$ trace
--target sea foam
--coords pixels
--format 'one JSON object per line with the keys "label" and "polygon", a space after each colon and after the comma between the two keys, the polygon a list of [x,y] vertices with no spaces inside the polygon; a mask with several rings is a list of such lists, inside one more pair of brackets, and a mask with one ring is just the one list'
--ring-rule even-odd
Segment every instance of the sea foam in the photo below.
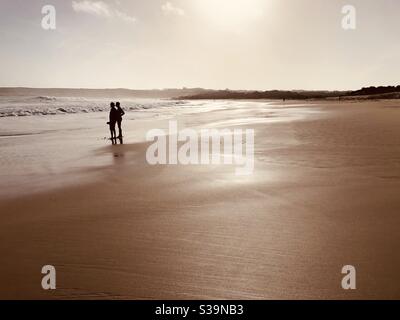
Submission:
{"label": "sea foam", "polygon": [[[33,116],[82,113],[100,112],[104,112],[109,110],[110,99],[70,97],[51,97],[47,96],[27,97],[4,97],[0,97],[0,117]],[[121,106],[127,111],[144,110],[163,107],[169,107],[178,105],[184,103],[181,101],[148,99],[128,100],[121,100]]]}

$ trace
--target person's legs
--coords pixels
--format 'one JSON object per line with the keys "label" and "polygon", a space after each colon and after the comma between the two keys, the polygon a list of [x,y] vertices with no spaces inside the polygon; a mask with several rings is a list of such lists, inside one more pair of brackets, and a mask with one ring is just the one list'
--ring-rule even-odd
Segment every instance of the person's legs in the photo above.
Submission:
{"label": "person's legs", "polygon": [[118,122],[119,136],[120,137],[122,137],[122,120],[119,120]]}
{"label": "person's legs", "polygon": [[115,123],[110,123],[110,127],[111,139],[117,138],[116,137]]}

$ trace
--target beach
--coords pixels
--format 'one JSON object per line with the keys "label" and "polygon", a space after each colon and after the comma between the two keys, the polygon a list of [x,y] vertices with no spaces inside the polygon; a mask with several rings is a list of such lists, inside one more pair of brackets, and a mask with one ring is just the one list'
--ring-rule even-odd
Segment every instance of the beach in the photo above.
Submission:
{"label": "beach", "polygon": [[[108,139],[107,112],[97,112],[11,117],[0,117],[1,180],[0,185],[0,299],[400,299],[400,265],[400,104],[398,100],[356,102],[320,101],[199,101],[189,101],[149,109],[129,110],[124,119],[124,144],[112,145]],[[155,128],[167,129],[170,120],[177,121],[180,128],[249,128],[255,131],[254,174],[237,177],[234,165],[148,165],[145,155],[149,144],[145,138],[148,131]],[[57,290],[44,291],[41,286],[41,267],[52,264],[57,270]],[[357,290],[343,290],[341,286],[344,265],[354,265],[357,271]]]}

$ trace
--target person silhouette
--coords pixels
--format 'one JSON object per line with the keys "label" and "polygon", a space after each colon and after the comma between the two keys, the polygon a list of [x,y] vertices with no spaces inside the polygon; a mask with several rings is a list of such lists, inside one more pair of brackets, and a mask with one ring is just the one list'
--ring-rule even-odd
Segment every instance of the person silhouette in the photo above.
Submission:
{"label": "person silhouette", "polygon": [[118,118],[118,112],[113,101],[112,103],[111,101],[110,105],[109,122],[108,122],[110,129],[111,137],[112,141],[114,139],[116,139],[116,133],[115,126],[117,122]]}
{"label": "person silhouette", "polygon": [[117,102],[116,104],[117,110],[117,121],[119,132],[119,134],[118,138],[122,138],[122,118],[125,114],[124,110],[121,108],[120,103],[121,102]]}

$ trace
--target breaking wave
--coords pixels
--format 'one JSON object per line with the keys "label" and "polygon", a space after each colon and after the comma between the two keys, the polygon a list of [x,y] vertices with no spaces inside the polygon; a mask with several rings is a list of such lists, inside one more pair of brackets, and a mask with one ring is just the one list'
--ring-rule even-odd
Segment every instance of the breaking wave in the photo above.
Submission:
{"label": "breaking wave", "polygon": [[37,96],[39,97],[34,97],[33,100],[46,101],[56,101],[57,99],[56,97],[42,96]]}
{"label": "breaking wave", "polygon": [[[44,116],[50,115],[83,113],[102,112],[109,111],[109,105],[110,101],[105,99],[69,98],[60,98],[44,96],[39,96],[37,97],[33,97],[9,98],[1,97],[0,102],[0,117]],[[146,100],[131,100],[127,101],[121,100],[121,103],[125,111],[130,111],[145,110],[163,107],[169,107],[179,105],[185,103],[181,101],[163,100]]]}

